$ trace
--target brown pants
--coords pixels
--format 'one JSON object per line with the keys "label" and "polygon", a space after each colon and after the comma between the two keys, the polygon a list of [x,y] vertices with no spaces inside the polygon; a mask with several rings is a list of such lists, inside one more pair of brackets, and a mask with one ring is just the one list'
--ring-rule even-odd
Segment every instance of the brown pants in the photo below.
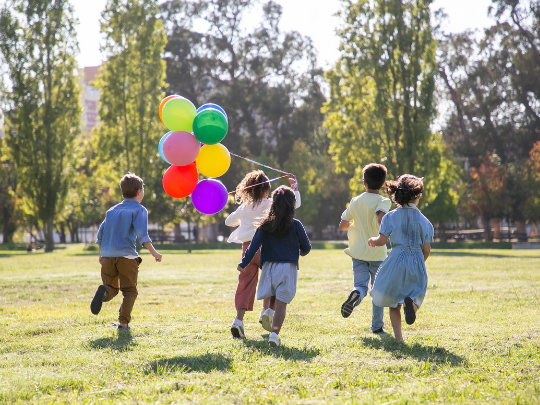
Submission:
{"label": "brown pants", "polygon": [[110,301],[118,294],[119,290],[123,293],[123,301],[120,307],[118,321],[122,324],[128,324],[131,319],[131,313],[138,294],[137,287],[138,267],[142,260],[141,258],[133,259],[129,259],[121,257],[105,258],[100,259],[102,264],[101,271],[102,281],[106,288],[106,292],[104,302]]}
{"label": "brown pants", "polygon": [[[238,285],[235,296],[235,306],[237,310],[245,309],[247,311],[253,311],[253,308],[258,280],[258,274],[260,254],[260,249],[259,249],[250,263],[246,267],[243,272],[239,274],[238,281]],[[250,244],[249,241],[243,243],[243,256]]]}

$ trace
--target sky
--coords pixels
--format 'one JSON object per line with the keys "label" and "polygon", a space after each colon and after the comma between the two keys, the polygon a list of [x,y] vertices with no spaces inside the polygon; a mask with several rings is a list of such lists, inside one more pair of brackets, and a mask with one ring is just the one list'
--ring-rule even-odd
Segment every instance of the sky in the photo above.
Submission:
{"label": "sky", "polygon": [[[318,62],[324,68],[329,68],[337,59],[339,55],[339,40],[335,34],[340,19],[333,15],[340,9],[340,0],[277,0],[283,7],[281,26],[282,31],[289,31],[294,30],[311,37],[318,52]],[[107,0],[72,0],[79,23],[77,30],[80,48],[80,54],[78,59],[80,67],[100,65],[102,61],[99,49],[100,40],[99,23],[101,13]],[[448,16],[448,21],[443,24],[443,29],[447,32],[461,32],[467,29],[481,29],[491,25],[492,21],[488,16],[488,10],[491,0],[434,0],[434,9],[443,9]],[[257,17],[261,13],[255,11],[250,21],[258,21]]]}

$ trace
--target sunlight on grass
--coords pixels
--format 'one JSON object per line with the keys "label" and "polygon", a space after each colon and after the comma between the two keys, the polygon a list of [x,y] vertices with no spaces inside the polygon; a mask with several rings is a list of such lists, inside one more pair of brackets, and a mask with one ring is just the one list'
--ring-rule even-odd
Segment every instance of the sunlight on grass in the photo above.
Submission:
{"label": "sunlight on grass", "polygon": [[[91,315],[88,305],[100,281],[97,255],[78,246],[69,246],[52,254],[0,251],[0,403],[23,402],[39,403],[158,402],[243,403],[540,403],[540,320],[537,313],[540,296],[540,251],[484,250],[434,251],[428,262],[429,290],[414,326],[403,325],[405,344],[398,344],[390,334],[380,338],[369,331],[371,305],[369,297],[348,319],[341,318],[340,307],[352,285],[351,261],[339,250],[315,250],[301,260],[297,296],[290,306],[282,332],[283,347],[268,349],[267,334],[258,324],[259,301],[245,319],[247,340],[232,340],[229,329],[235,314],[234,301],[239,250],[181,252],[166,250],[162,264],[153,262],[148,254],[144,254],[139,276],[139,296],[134,307],[131,334],[118,334],[111,324],[116,321],[121,296],[106,304],[98,316]],[[384,311],[386,328],[391,333],[388,311]]]}

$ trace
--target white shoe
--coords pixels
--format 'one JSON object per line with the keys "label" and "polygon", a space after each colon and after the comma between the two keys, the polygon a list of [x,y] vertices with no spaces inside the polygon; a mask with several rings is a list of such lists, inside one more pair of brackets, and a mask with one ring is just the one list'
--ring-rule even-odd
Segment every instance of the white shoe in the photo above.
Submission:
{"label": "white shoe", "polygon": [[272,331],[272,327],[274,315],[275,311],[269,308],[263,313],[262,318],[262,322],[261,322],[264,329],[270,332]]}
{"label": "white shoe", "polygon": [[235,318],[233,322],[231,327],[231,331],[233,338],[240,339],[244,339],[245,337],[244,330],[244,326],[243,322]]}
{"label": "white shoe", "polygon": [[269,341],[268,342],[270,347],[276,347],[280,346],[281,343],[279,338],[277,334],[273,332],[272,332],[269,337]]}
{"label": "white shoe", "polygon": [[263,308],[260,313],[259,322],[262,326],[262,319],[263,315],[266,310],[266,309]]}

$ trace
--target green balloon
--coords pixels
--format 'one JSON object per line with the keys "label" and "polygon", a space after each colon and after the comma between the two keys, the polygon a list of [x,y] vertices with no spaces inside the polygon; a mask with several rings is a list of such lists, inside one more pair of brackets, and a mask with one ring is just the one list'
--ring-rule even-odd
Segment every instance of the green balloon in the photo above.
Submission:
{"label": "green balloon", "polygon": [[196,108],[188,99],[179,97],[177,98],[173,98],[166,102],[162,110],[162,118],[165,125],[170,131],[184,131],[189,133],[193,132],[193,122],[196,115]]}
{"label": "green balloon", "polygon": [[209,145],[217,144],[223,140],[227,133],[228,129],[228,124],[224,115],[216,109],[209,108],[199,112],[196,116],[193,123],[193,132],[196,138],[202,143]]}

